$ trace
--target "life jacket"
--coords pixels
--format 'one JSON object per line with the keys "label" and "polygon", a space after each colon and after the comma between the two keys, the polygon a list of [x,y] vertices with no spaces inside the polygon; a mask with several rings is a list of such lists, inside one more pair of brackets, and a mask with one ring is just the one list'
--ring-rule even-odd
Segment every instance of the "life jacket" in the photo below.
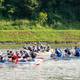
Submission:
{"label": "life jacket", "polygon": [[32,54],[30,54],[32,58],[35,58],[37,56],[36,53],[32,52],[30,53]]}
{"label": "life jacket", "polygon": [[0,62],[4,61],[3,60],[3,58],[0,54]]}
{"label": "life jacket", "polygon": [[12,55],[11,53],[7,53],[9,59],[10,57],[11,59]]}
{"label": "life jacket", "polygon": [[67,48],[64,50],[66,54],[67,53],[69,55],[71,55],[71,53],[69,49]]}
{"label": "life jacket", "polygon": [[62,52],[58,47],[55,51],[55,52],[57,56],[57,57],[61,57],[62,56]]}
{"label": "life jacket", "polygon": [[27,52],[23,57],[23,58],[27,58],[30,57]]}
{"label": "life jacket", "polygon": [[16,63],[17,65],[18,61],[18,56],[13,54],[12,58],[12,62]]}
{"label": "life jacket", "polygon": [[80,48],[76,48],[75,52],[75,56],[79,57],[80,55]]}

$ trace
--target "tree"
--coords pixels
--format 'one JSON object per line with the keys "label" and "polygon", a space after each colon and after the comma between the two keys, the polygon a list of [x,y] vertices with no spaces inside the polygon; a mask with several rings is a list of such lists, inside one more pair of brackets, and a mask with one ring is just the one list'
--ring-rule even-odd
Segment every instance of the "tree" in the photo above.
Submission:
{"label": "tree", "polygon": [[0,17],[2,17],[3,6],[2,5],[4,1],[5,0],[0,0]]}
{"label": "tree", "polygon": [[8,16],[10,16],[15,17],[13,16],[20,18],[31,17],[32,14],[38,9],[40,4],[39,0],[5,0],[3,6],[7,9],[5,11]]}

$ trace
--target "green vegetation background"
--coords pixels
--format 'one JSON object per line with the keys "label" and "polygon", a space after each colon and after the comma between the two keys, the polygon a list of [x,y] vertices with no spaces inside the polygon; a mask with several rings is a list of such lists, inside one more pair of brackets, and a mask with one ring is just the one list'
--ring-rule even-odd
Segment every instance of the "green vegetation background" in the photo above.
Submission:
{"label": "green vegetation background", "polygon": [[0,42],[22,42],[35,41],[40,42],[38,41],[55,42],[80,42],[80,30],[79,32],[80,26],[80,0],[0,0],[0,32]]}
{"label": "green vegetation background", "polygon": [[38,24],[43,27],[47,27],[46,26],[50,28],[57,29],[80,29],[80,0],[0,0],[0,27],[1,31],[3,29],[7,30],[5,29],[25,29],[30,28],[30,29],[34,28]]}

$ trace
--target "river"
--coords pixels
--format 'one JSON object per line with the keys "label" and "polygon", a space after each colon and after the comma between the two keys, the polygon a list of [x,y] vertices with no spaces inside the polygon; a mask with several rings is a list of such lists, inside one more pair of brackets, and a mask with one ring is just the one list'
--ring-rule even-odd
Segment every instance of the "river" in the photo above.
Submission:
{"label": "river", "polygon": [[18,64],[14,66],[6,65],[0,65],[0,80],[80,80],[80,59],[73,59],[75,60],[71,59],[73,60],[58,60],[60,61],[49,60],[44,62],[39,65],[24,64],[20,65]]}

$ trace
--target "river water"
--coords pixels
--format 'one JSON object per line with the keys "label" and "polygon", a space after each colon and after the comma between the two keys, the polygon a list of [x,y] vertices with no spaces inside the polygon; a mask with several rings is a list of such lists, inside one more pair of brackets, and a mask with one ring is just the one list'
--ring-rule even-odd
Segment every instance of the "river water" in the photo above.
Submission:
{"label": "river water", "polygon": [[60,61],[49,60],[44,62],[39,65],[29,64],[24,64],[20,65],[18,64],[14,66],[13,64],[13,66],[9,65],[2,65],[1,63],[0,68],[0,80],[80,80],[80,61],[79,59],[75,59],[73,60],[58,60]]}

